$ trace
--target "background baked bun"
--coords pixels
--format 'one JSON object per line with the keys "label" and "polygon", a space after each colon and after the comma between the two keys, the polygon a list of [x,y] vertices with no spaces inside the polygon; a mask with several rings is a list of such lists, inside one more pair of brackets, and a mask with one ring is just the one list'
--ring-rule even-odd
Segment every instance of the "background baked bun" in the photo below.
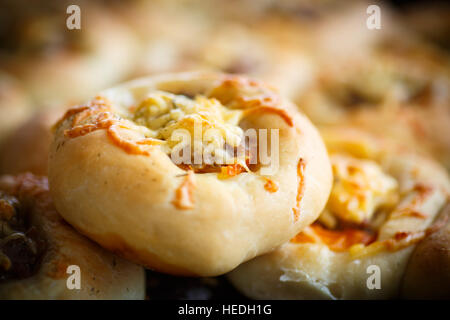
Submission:
{"label": "background baked bun", "polygon": [[90,2],[81,4],[82,10],[81,29],[70,29],[65,25],[69,16],[66,12],[71,3],[64,1],[55,2],[43,9],[42,1],[30,3],[8,2],[3,10],[8,10],[10,16],[5,21],[3,28],[9,30],[10,38],[2,44],[0,68],[12,74],[22,81],[26,90],[37,104],[60,103],[70,102],[75,103],[83,101],[99,91],[126,77],[130,71],[135,59],[137,50],[137,44],[132,31],[113,13]]}
{"label": "background baked bun", "polygon": [[[183,73],[164,75],[137,80],[103,92],[88,104],[68,111],[57,127],[49,158],[49,176],[50,188],[58,210],[66,220],[81,232],[113,252],[152,269],[173,274],[211,276],[228,272],[244,261],[266,252],[287,241],[317,218],[325,203],[331,187],[331,169],[325,147],[319,134],[306,117],[296,112],[289,102],[280,97],[270,88],[258,82],[243,77],[212,73]],[[244,132],[249,128],[261,135],[253,144],[245,143]],[[265,143],[272,159],[262,159],[261,154]],[[171,160],[180,155],[186,157],[177,165]],[[279,133],[279,150],[276,146],[276,132]],[[265,139],[259,129],[268,129]],[[220,162],[221,154],[228,158]],[[204,152],[198,152],[200,143]]]}
{"label": "background baked bun", "polygon": [[[0,181],[0,299],[143,299],[145,294],[145,274],[142,268],[115,256],[79,234],[60,217],[53,205],[48,189],[47,179],[36,177],[30,174],[15,176],[1,176]],[[67,273],[68,267],[73,265],[79,266],[81,289],[69,290],[67,284],[71,274]]]}
{"label": "background baked bun", "polygon": [[[271,253],[258,257],[240,266],[229,274],[229,279],[242,292],[251,298],[264,299],[382,299],[399,297],[401,287],[410,256],[418,242],[442,228],[445,223],[442,219],[435,219],[439,212],[448,202],[450,184],[446,171],[433,161],[419,156],[384,140],[378,139],[363,132],[347,128],[323,130],[323,136],[329,151],[334,175],[334,183],[326,208],[316,222],[305,229],[290,241]],[[416,281],[425,285],[427,281],[411,275],[408,280],[411,285]],[[444,237],[434,234],[435,239],[430,246],[436,246]],[[369,278],[377,272],[380,288],[374,278]],[[406,287],[402,294],[410,294]],[[420,287],[423,293],[430,290]],[[443,278],[448,277],[441,272]]]}
{"label": "background baked bun", "polygon": [[8,135],[8,134],[25,121],[29,116],[29,114],[32,110],[26,94],[19,82],[8,74],[0,71],[0,144]]}
{"label": "background baked bun", "polygon": [[48,156],[50,145],[53,139],[53,134],[51,128],[54,123],[64,114],[67,108],[47,108],[32,114],[29,119],[19,126],[8,135],[0,145],[0,174],[17,174],[26,172],[30,172],[36,175],[47,175],[48,167]]}
{"label": "background baked bun", "polygon": [[323,62],[316,77],[316,81],[312,81],[308,90],[303,90],[296,101],[301,110],[318,126],[345,125],[360,128],[378,135],[390,136],[413,150],[429,153],[450,169],[450,98],[450,63],[446,52],[422,42],[410,35],[399,34],[394,36],[386,37],[371,46],[365,54],[357,57],[351,56],[337,63],[334,57],[329,61]]}
{"label": "background baked bun", "polygon": [[[296,98],[313,76],[313,69],[311,58],[303,53],[306,49],[298,43],[301,36],[299,29],[289,28],[283,24],[274,24],[277,22],[264,19],[264,23],[257,23],[253,25],[246,25],[236,22],[217,22],[220,26],[211,27],[209,34],[204,43],[198,47],[196,55],[199,59],[194,67],[199,69],[214,70],[235,74],[244,74],[259,79],[276,87],[284,97],[291,99]],[[272,28],[279,30],[283,28],[283,37],[278,33],[271,32]]]}

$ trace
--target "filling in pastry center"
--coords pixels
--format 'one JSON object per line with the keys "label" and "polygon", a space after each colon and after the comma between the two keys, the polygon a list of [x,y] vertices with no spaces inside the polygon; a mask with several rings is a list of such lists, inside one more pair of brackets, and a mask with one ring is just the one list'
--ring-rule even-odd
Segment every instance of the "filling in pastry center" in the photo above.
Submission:
{"label": "filling in pastry center", "polygon": [[[151,156],[151,151],[157,149],[167,154],[174,164],[184,170],[191,170],[197,173],[217,172],[220,178],[226,178],[245,172],[258,172],[259,169],[272,172],[278,168],[278,129],[252,128],[245,120],[262,113],[271,114],[280,118],[289,127],[294,127],[294,121],[287,110],[278,107],[278,98],[268,89],[262,90],[256,82],[247,82],[241,79],[225,79],[220,85],[214,88],[207,94],[201,94],[191,97],[164,91],[152,91],[137,101],[120,103],[114,103],[103,97],[99,96],[84,105],[68,110],[56,127],[67,120],[70,128],[64,129],[64,137],[71,139],[87,135],[99,130],[104,130],[112,143],[130,154],[136,155]],[[244,132],[243,127],[248,127]]]}
{"label": "filling in pastry center", "polygon": [[158,91],[151,94],[141,102],[131,113],[129,118],[137,124],[146,128],[146,137],[161,140],[161,148],[173,159],[177,157],[184,159],[179,165],[183,168],[192,169],[196,172],[210,172],[221,171],[221,167],[226,166],[225,171],[248,171],[248,162],[249,158],[248,149],[244,147],[244,130],[238,125],[243,116],[243,111],[227,108],[217,99],[199,95],[192,98],[182,95],[178,95],[166,92]]}
{"label": "filling in pastry center", "polygon": [[27,210],[15,197],[0,192],[0,282],[11,279],[21,279],[29,277],[36,273],[40,265],[41,258],[45,250],[45,242],[38,233],[36,228],[29,225]]}
{"label": "filling in pastry center", "polygon": [[379,165],[374,161],[356,158],[342,154],[333,154],[330,158],[332,165],[334,181],[331,193],[326,207],[317,222],[295,237],[293,242],[318,242],[326,244],[329,248],[335,251],[344,251],[356,244],[368,245],[376,240],[377,230],[386,217],[386,213],[398,203],[399,197],[397,180],[385,173]]}
{"label": "filling in pastry center", "polygon": [[396,180],[384,172],[378,164],[372,161],[358,159],[343,155],[331,155],[331,159],[334,179],[334,183],[327,207],[334,215],[342,221],[358,224],[368,223],[379,208],[388,207],[396,203],[397,199],[397,192],[398,185]]}

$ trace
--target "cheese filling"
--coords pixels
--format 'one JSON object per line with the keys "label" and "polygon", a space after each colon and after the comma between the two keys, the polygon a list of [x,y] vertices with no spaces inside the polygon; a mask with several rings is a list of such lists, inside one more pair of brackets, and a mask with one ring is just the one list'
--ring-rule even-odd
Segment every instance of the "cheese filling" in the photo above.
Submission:
{"label": "cheese filling", "polygon": [[398,198],[397,190],[399,185],[394,178],[383,172],[380,166],[373,161],[359,159],[343,155],[331,155],[331,161],[334,178],[334,182],[329,200],[327,206],[328,210],[341,220],[357,224],[368,222],[379,208],[391,206],[397,202]]}
{"label": "cheese filling", "polygon": [[[174,164],[184,170],[192,170],[196,173],[217,172],[219,179],[232,177],[241,173],[260,170],[260,159],[258,149],[261,142],[255,134],[255,129],[249,128],[244,132],[239,125],[243,119],[259,113],[269,113],[279,117],[290,127],[294,127],[294,121],[286,109],[278,107],[278,96],[268,88],[259,85],[256,81],[233,77],[227,77],[206,94],[198,94],[194,97],[162,91],[154,91],[137,101],[114,105],[107,97],[98,96],[86,104],[69,110],[55,126],[56,129],[66,120],[70,121],[68,128],[64,130],[64,137],[72,139],[103,129],[112,143],[130,154],[137,155],[150,156],[153,149],[157,148],[167,154]],[[272,153],[270,157],[271,162],[276,153]],[[265,166],[269,165],[261,162]]]}
{"label": "cheese filling", "polygon": [[385,209],[389,209],[399,202],[399,188],[397,180],[384,172],[380,165],[374,161],[356,158],[342,153],[332,153],[330,157],[334,179],[332,190],[326,207],[317,221],[290,241],[294,243],[319,243],[327,245],[331,250],[339,252],[348,250],[352,252],[353,248],[370,246],[372,248],[372,243],[377,244],[377,231],[379,225],[377,213]]}
{"label": "cheese filling", "polygon": [[[216,99],[198,95],[192,99],[183,95],[178,95],[166,92],[158,91],[151,94],[141,102],[135,110],[131,110],[129,118],[137,124],[148,129],[146,136],[152,138],[162,140],[161,148],[170,156],[173,152],[190,153],[189,163],[183,163],[196,168],[204,168],[208,165],[217,166],[225,164],[238,164],[247,169],[245,152],[237,152],[243,141],[244,132],[238,125],[243,115],[243,110],[232,110],[224,106]],[[200,163],[195,161],[200,158]]]}
{"label": "cheese filling", "polygon": [[385,173],[379,165],[374,161],[359,159],[343,154],[332,154],[330,157],[334,179],[332,190],[326,207],[319,218],[318,222],[307,228],[293,239],[293,243],[305,243],[312,242],[325,244],[333,251],[345,251],[355,245],[368,245],[376,240],[376,229],[372,224],[375,214],[380,208],[393,206],[398,201],[398,183],[394,178]]}
{"label": "cheese filling", "polygon": [[445,221],[439,221],[424,230],[409,232],[400,230],[391,238],[379,240],[378,235],[380,228],[387,220],[406,215],[414,219],[425,219],[426,215],[415,211],[415,207],[432,193],[430,188],[417,184],[406,194],[400,190],[398,181],[383,171],[382,167],[374,161],[356,158],[343,154],[332,154],[330,158],[332,165],[334,182],[328,203],[318,220],[291,240],[292,243],[316,243],[326,245],[330,250],[338,252],[346,251],[354,259],[376,254],[383,251],[397,251],[416,243],[428,235],[441,228]]}

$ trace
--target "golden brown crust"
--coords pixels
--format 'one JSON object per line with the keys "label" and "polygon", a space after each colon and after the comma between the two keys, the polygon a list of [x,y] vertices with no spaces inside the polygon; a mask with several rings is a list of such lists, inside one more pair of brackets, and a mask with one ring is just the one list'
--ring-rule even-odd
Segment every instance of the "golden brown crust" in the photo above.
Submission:
{"label": "golden brown crust", "polygon": [[[324,204],[331,184],[331,173],[325,149],[318,134],[306,118],[286,107],[290,103],[281,99],[263,84],[241,77],[210,73],[181,73],[138,80],[103,92],[102,97],[110,102],[109,111],[90,109],[92,122],[82,123],[86,131],[78,123],[75,112],[59,125],[50,154],[50,184],[57,208],[67,220],[79,230],[104,246],[150,268],[170,273],[193,274],[207,276],[221,274],[256,255],[269,250],[287,240],[304,226],[312,222]],[[279,169],[270,179],[280,185],[276,192],[268,191],[259,167],[253,171],[228,168],[231,174],[224,177],[222,170],[190,173],[186,177],[186,171],[174,164],[158,145],[138,143],[143,139],[138,126],[127,119],[117,118],[118,110],[128,110],[156,90],[189,96],[210,94],[233,110],[270,107],[270,112],[249,112],[241,122],[242,129],[251,128],[279,129],[280,148]],[[297,168],[298,158],[304,158],[307,164],[304,170],[304,192],[299,202],[301,214],[295,222],[292,210],[296,205]],[[112,137],[108,130],[113,126],[117,127],[118,136]],[[112,235],[123,240],[120,244],[108,241]],[[94,123],[105,120],[111,122],[99,127]],[[81,134],[69,134],[78,127]],[[141,153],[134,152],[128,147],[140,149]],[[118,143],[117,138],[127,144]]]}
{"label": "golden brown crust", "polygon": [[[142,299],[145,293],[144,282],[145,282],[143,269],[111,254],[79,234],[61,218],[54,207],[48,189],[47,179],[36,177],[30,174],[15,176],[3,176],[0,180],[0,190],[16,197],[29,208],[30,222],[45,239],[45,252],[37,273],[28,278],[20,280],[8,280],[0,285],[0,298],[5,299]],[[66,271],[69,265],[76,265],[80,267],[81,275],[81,290],[69,290],[65,284],[69,275]]]}

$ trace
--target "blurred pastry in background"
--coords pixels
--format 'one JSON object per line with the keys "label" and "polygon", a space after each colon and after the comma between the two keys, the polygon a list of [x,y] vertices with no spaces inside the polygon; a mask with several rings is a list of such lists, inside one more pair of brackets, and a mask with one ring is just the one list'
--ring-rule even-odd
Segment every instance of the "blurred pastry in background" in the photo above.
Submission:
{"label": "blurred pastry in background", "polygon": [[381,29],[368,29],[367,24],[368,15],[367,8],[372,4],[368,1],[350,1],[338,8],[324,12],[321,17],[309,30],[312,49],[319,64],[326,63],[320,67],[326,70],[329,65],[336,65],[342,62],[349,61],[363,57],[372,51],[373,48],[385,38],[395,34],[402,34],[404,31],[397,22],[397,16],[386,3],[378,3],[381,14]]}
{"label": "blurred pastry in background", "polygon": [[321,68],[317,80],[304,96],[299,96],[298,103],[318,124],[336,124],[366,109],[372,109],[379,110],[384,108],[387,102],[395,102],[405,104],[420,104],[424,107],[444,104],[449,101],[449,83],[450,65],[445,54],[428,47],[424,44],[420,45],[404,43],[400,45],[392,41],[386,41],[373,49],[370,53],[357,59],[342,61],[338,64],[328,64]]}
{"label": "blurred pastry in background", "polygon": [[411,4],[409,3],[402,8],[402,19],[405,24],[414,31],[421,35],[425,38],[432,41],[436,44],[448,50],[450,49],[450,3],[443,1],[430,1],[421,3]]}
{"label": "blurred pastry in background", "polygon": [[188,6],[186,1],[177,2],[171,1],[138,1],[129,6],[119,8],[122,20],[133,30],[139,44],[139,53],[136,59],[130,78],[134,78],[157,73],[168,72],[187,71],[196,68],[198,62],[195,53],[204,45],[211,21],[208,15],[202,13],[198,6]]}
{"label": "blurred pastry in background", "polygon": [[[244,74],[262,79],[278,88],[284,96],[294,97],[309,79],[311,70],[310,58],[302,52],[301,41],[305,36],[306,31],[297,29],[298,25],[286,22],[264,15],[264,20],[250,16],[243,21],[237,21],[236,17],[225,14],[218,16],[206,10],[212,3],[198,6],[199,1],[184,1],[175,3],[169,1],[163,5],[158,2],[143,2],[126,9],[124,17],[136,32],[140,41],[140,54],[133,73],[133,77],[163,72],[170,72],[200,70],[219,71],[229,73]],[[220,7],[227,4],[219,1],[215,3]]]}
{"label": "blurred pastry in background", "polygon": [[307,24],[314,23],[322,19],[329,14],[345,10],[361,0],[349,0],[345,1],[333,0],[318,0],[314,1],[308,0],[260,0],[256,1],[252,0],[211,0],[207,1],[199,0],[175,0],[176,4],[180,2],[190,6],[195,5],[201,10],[217,19],[221,19],[225,18],[232,21],[250,21],[261,20],[275,16],[283,17],[283,19],[289,19],[291,18],[299,20]]}
{"label": "blurred pastry in background", "polygon": [[221,25],[216,27],[210,33],[205,44],[200,49],[197,54],[198,60],[198,68],[210,70],[217,70],[228,73],[248,75],[262,80],[279,90],[280,94],[289,98],[293,98],[299,94],[300,90],[308,84],[313,72],[311,58],[302,53],[301,47],[295,42],[291,43],[286,39],[277,38],[273,33],[266,33],[262,31],[259,23],[252,25],[246,25],[233,22],[221,22]]}
{"label": "blurred pastry in background", "polygon": [[53,138],[52,127],[65,112],[65,108],[47,108],[36,112],[28,119],[5,138],[2,144],[0,144],[0,174],[17,174],[26,172],[30,172],[36,175],[47,175],[48,155],[51,142]]}
{"label": "blurred pastry in background", "polygon": [[61,1],[61,5],[52,10],[38,10],[34,11],[17,9],[10,12],[9,25],[3,27],[2,31],[7,30],[8,38],[0,44],[0,53],[1,57],[0,68],[7,70],[21,80],[24,86],[36,103],[45,105],[50,103],[71,101],[78,102],[88,97],[95,92],[120,80],[126,76],[134,62],[137,48],[133,33],[120,19],[105,8],[98,8],[85,2],[80,3],[81,17],[81,29],[69,30],[66,26],[66,20],[69,16],[66,12],[67,7]]}
{"label": "blurred pastry in background", "polygon": [[392,137],[418,151],[429,152],[450,168],[450,80],[450,61],[447,53],[411,37],[400,39],[395,37],[385,39],[364,56],[337,64],[329,64],[327,68],[322,68],[316,82],[297,99],[298,106],[318,125],[326,126],[346,123],[364,128],[370,131]]}
{"label": "blurred pastry in background", "polygon": [[18,81],[9,75],[1,71],[0,72],[0,144],[11,131],[25,121],[33,111],[27,95]]}
{"label": "blurred pastry in background", "polygon": [[[61,218],[53,205],[48,189],[47,178],[39,178],[29,174],[15,176],[1,176],[0,184],[0,299],[46,299],[51,300],[58,299],[143,299],[145,295],[145,276],[143,268],[117,257],[101,248],[79,234]],[[68,286],[68,279],[75,269],[67,269],[71,266],[78,266],[80,288],[71,291]]]}

